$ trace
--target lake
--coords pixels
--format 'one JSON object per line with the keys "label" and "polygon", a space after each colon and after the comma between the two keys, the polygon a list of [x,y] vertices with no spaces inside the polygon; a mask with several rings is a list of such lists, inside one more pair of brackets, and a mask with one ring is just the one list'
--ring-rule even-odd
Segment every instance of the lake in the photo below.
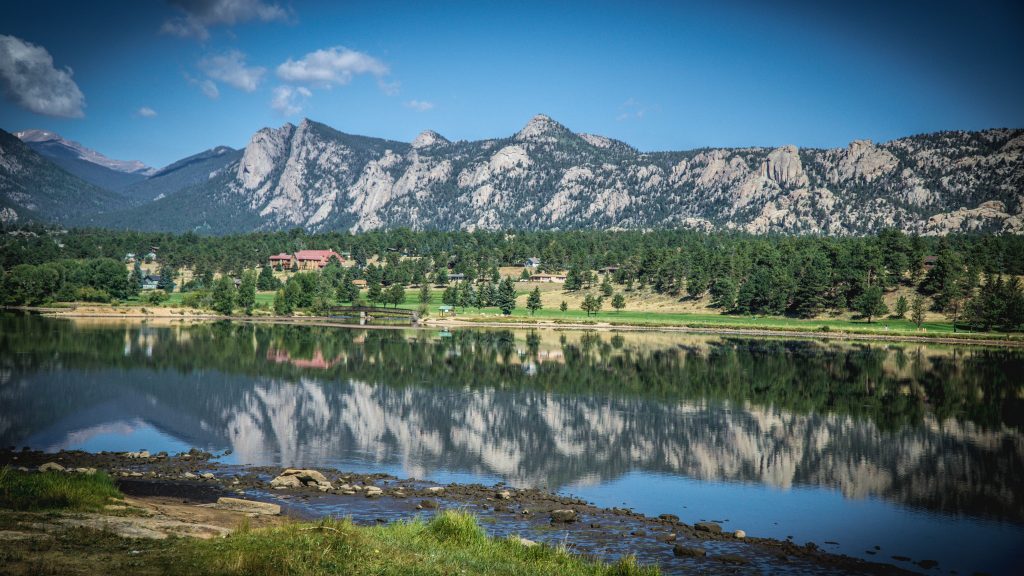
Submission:
{"label": "lake", "polygon": [[184,451],[193,446],[214,452],[233,451],[221,461],[238,464],[326,467],[448,482],[506,483],[575,495],[605,507],[622,506],[650,515],[674,513],[687,522],[714,520],[754,536],[813,541],[826,550],[914,567],[891,556],[938,560],[940,571],[1012,573],[1024,560],[1024,351],[974,347],[802,340],[639,332],[468,329],[455,331],[355,329],[277,325],[138,323],[99,319],[66,320],[0,313],[0,445],[46,449]]}

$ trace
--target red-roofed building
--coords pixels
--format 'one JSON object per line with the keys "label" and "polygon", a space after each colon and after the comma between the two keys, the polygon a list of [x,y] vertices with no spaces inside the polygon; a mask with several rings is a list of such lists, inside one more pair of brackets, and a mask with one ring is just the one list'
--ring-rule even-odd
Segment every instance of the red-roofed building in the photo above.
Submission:
{"label": "red-roofed building", "polygon": [[299,270],[318,270],[326,266],[332,258],[336,259],[339,265],[344,263],[344,258],[339,254],[332,250],[299,250],[294,255],[294,260]]}
{"label": "red-roofed building", "polygon": [[269,258],[269,265],[273,268],[289,268],[292,266],[293,256],[285,253],[280,253]]}

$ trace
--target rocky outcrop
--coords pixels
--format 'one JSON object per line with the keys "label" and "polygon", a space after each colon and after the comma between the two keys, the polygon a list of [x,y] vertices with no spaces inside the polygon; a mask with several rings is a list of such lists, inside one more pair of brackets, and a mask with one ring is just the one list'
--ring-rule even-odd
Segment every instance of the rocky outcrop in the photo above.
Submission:
{"label": "rocky outcrop", "polygon": [[[409,143],[348,135],[309,120],[257,132],[237,163],[223,170],[228,177],[214,177],[177,206],[166,197],[159,209],[174,210],[176,220],[196,212],[195,226],[209,230],[242,213],[242,224],[270,230],[302,226],[312,230],[346,229],[356,231],[388,227],[459,229],[530,229],[691,227],[701,229],[734,229],[757,233],[860,234],[892,226],[913,233],[941,234],[985,230],[1018,233],[1024,206],[1024,129],[926,134],[879,144],[860,139],[838,149],[799,148],[795,146],[705,149],[689,152],[643,153],[608,137],[575,133],[546,115],[537,115],[511,138],[455,143],[428,129]],[[155,211],[130,220],[165,219]],[[216,198],[219,205],[195,209],[208,198]]]}

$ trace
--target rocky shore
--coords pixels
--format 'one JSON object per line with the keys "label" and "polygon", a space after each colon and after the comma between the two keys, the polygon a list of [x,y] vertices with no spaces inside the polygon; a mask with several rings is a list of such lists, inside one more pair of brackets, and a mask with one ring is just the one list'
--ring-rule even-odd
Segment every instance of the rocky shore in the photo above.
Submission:
{"label": "rocky shore", "polygon": [[[195,507],[197,514],[207,514],[210,506],[247,512],[255,518],[278,506],[285,516],[307,520],[325,516],[350,517],[357,523],[384,523],[434,514],[438,509],[457,508],[473,512],[493,536],[517,537],[527,544],[565,545],[579,554],[609,560],[631,553],[645,564],[656,564],[667,574],[696,572],[718,574],[762,572],[793,574],[908,574],[903,568],[829,553],[814,542],[798,543],[746,535],[743,530],[725,531],[718,522],[701,520],[690,523],[671,514],[649,517],[624,508],[602,508],[576,498],[528,488],[517,488],[505,485],[453,484],[441,485],[417,479],[401,479],[383,474],[347,473],[339,470],[237,466],[218,463],[216,455],[195,449],[181,454],[151,453],[145,451],[122,453],[64,451],[57,453],[7,449],[0,452],[0,465],[28,471],[46,469],[82,474],[104,471],[115,477],[120,491],[132,498],[170,500]],[[931,569],[935,563],[926,559],[916,559],[914,569]],[[875,550],[881,561],[886,558],[881,550]],[[245,502],[269,504],[266,508]],[[907,564],[908,559],[894,558]]]}

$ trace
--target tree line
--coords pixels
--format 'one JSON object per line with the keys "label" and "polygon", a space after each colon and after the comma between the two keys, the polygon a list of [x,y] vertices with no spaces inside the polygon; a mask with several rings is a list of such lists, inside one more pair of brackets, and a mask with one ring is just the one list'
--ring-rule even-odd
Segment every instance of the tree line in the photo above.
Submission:
{"label": "tree line", "polygon": [[[1024,274],[1024,237],[1005,235],[921,237],[890,229],[865,237],[761,236],[730,232],[660,231],[459,232],[395,230],[311,235],[300,230],[219,237],[93,230],[57,231],[39,228],[5,234],[0,241],[1,296],[6,304],[32,304],[55,300],[123,299],[134,296],[137,279],[114,270],[125,253],[158,249],[162,282],[172,282],[181,268],[191,268],[194,278],[179,289],[194,293],[191,303],[210,305],[218,288],[225,303],[237,288],[214,282],[215,274],[243,279],[247,270],[261,270],[255,279],[256,290],[275,291],[275,311],[324,310],[332,300],[351,303],[361,296],[354,282],[366,281],[366,302],[396,306],[404,302],[406,286],[446,286],[445,304],[466,307],[498,306],[504,312],[515,306],[515,297],[502,299],[500,267],[521,265],[528,257],[540,258],[539,271],[566,272],[565,290],[588,290],[597,284],[599,270],[604,270],[601,292],[615,305],[623,303],[607,284],[613,281],[626,291],[645,290],[682,299],[706,298],[723,313],[812,317],[825,313],[855,312],[869,321],[886,314],[909,317],[920,325],[927,307],[947,314],[953,322],[989,329],[1018,330],[1024,326],[1024,299],[1019,275]],[[355,267],[328,266],[322,273],[297,273],[281,286],[266,265],[269,255],[307,248],[331,249],[351,256]],[[914,297],[899,299],[890,311],[884,296],[900,287],[913,288]],[[605,299],[588,294],[584,308],[589,313],[600,311]],[[98,279],[95,269],[107,270],[107,279]]]}

